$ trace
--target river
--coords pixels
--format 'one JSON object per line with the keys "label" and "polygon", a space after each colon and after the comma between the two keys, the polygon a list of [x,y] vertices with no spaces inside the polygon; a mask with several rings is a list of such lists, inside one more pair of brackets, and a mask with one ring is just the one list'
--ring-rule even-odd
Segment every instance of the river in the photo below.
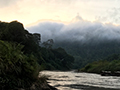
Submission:
{"label": "river", "polygon": [[102,76],[98,74],[86,73],[77,73],[73,71],[64,72],[60,71],[43,71],[41,72],[40,73],[40,74],[48,76],[49,79],[47,80],[49,84],[55,87],[60,90],[120,90],[120,77],[114,76]]}

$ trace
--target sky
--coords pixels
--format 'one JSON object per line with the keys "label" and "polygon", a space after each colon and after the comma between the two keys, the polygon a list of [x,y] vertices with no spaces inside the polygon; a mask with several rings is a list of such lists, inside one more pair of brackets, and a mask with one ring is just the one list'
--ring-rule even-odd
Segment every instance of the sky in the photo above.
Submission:
{"label": "sky", "polygon": [[87,41],[95,39],[96,41],[101,40],[112,40],[119,39],[120,41],[120,0],[0,0],[0,20],[3,21],[9,22],[15,20],[19,21],[19,22],[23,23],[24,27],[31,33],[40,33],[43,41],[50,39],[59,40],[65,40],[76,41],[74,40],[83,41]]}
{"label": "sky", "polygon": [[89,21],[98,21],[104,23],[108,22],[116,24],[120,24],[120,0],[0,0],[0,20],[3,21],[9,22],[10,21],[17,20],[23,23],[25,26],[26,27],[33,25],[42,21],[53,21],[58,22],[69,23],[78,15],[83,19]]}

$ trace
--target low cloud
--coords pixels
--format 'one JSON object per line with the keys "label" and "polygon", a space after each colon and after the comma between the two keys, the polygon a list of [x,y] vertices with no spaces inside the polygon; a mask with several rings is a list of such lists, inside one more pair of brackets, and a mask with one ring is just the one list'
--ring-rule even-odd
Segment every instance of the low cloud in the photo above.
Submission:
{"label": "low cloud", "polygon": [[95,41],[106,40],[120,40],[120,26],[116,26],[112,24],[108,23],[110,24],[104,24],[97,22],[92,22],[86,21],[82,19],[78,20],[80,21],[73,22],[69,24],[66,25],[66,24],[54,22],[40,22],[38,25],[27,28],[30,31],[28,32],[35,33],[40,33],[42,36],[42,41],[45,41],[49,39],[53,39],[55,41],[64,41],[62,40],[77,41],[86,42],[91,40]]}

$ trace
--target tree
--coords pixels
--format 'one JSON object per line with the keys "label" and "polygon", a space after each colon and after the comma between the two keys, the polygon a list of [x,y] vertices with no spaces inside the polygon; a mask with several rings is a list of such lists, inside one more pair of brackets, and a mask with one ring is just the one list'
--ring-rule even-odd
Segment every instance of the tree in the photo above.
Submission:
{"label": "tree", "polygon": [[48,39],[47,41],[42,43],[42,45],[46,48],[51,49],[54,43],[53,39]]}
{"label": "tree", "polygon": [[41,35],[37,33],[34,33],[33,36],[34,37],[34,41],[35,41],[37,45],[40,45],[41,41]]}
{"label": "tree", "polygon": [[8,24],[6,26],[3,32],[2,39],[3,40],[5,40],[9,41],[21,43],[24,42],[25,36],[24,32],[24,28],[22,24],[16,21],[13,21]]}

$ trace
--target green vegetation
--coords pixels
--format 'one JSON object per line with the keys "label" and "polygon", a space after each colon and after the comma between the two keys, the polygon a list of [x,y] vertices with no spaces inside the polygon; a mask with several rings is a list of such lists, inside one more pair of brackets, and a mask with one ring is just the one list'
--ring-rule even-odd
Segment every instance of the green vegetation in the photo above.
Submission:
{"label": "green vegetation", "polygon": [[24,47],[22,45],[18,44],[18,45],[14,43],[10,43],[2,41],[0,41],[0,88],[3,89],[7,90],[10,89],[17,89],[18,87],[27,88],[25,87],[30,87],[32,84],[37,78],[39,70],[39,66],[36,61],[35,57],[31,55],[29,56],[24,55],[22,51],[20,50]]}
{"label": "green vegetation", "polygon": [[[68,53],[74,56],[75,60],[74,65],[74,67],[72,68],[79,69],[79,71],[95,73],[102,73],[100,72],[105,70],[112,71],[118,71],[116,70],[120,71],[120,41],[118,40],[105,40],[97,41],[91,40],[88,42],[84,42],[76,41],[70,42],[72,41],[57,41],[54,45],[54,47],[60,46],[64,48],[67,52]],[[81,68],[83,69],[80,69]]]}
{"label": "green vegetation", "polygon": [[51,49],[42,48],[42,54],[43,58],[45,61],[43,63],[47,70],[70,70],[74,59],[72,56],[67,54],[63,48]]}
{"label": "green vegetation", "polygon": [[[9,90],[23,88],[27,89],[34,85],[38,87],[36,88],[40,88],[45,85],[42,84],[44,83],[48,86],[46,81],[46,77],[42,76],[38,78],[39,72],[40,71],[45,69],[48,70],[69,70],[75,68],[83,68],[80,71],[96,73],[100,73],[102,70],[119,71],[120,71],[120,42],[116,40],[105,41],[95,42],[90,41],[86,43],[78,42],[79,41],[74,42],[66,41],[59,41],[55,42],[51,39],[50,39],[45,42],[41,42],[41,35],[37,33],[30,33],[26,30],[24,28],[22,23],[15,21],[13,21],[9,23],[4,22],[0,22],[0,89],[5,90]],[[74,63],[74,59],[75,57],[75,61]]]}
{"label": "green vegetation", "polygon": [[40,70],[46,69],[51,70],[67,70],[71,69],[72,64],[74,60],[74,58],[70,55],[67,54],[65,50],[61,48],[53,49],[52,50],[52,46],[53,42],[52,39],[48,40],[48,41],[43,43],[42,46],[40,46],[41,42],[41,35],[37,33],[32,34],[25,30],[23,26],[20,22],[14,21],[13,21],[9,23],[4,22],[0,22],[0,89],[5,90],[9,90],[13,89],[15,90],[21,88],[28,88],[34,84],[38,86],[40,88],[42,82],[45,83],[45,79],[41,77],[38,80],[38,75]]}
{"label": "green vegetation", "polygon": [[112,55],[108,57],[104,60],[96,61],[92,63],[87,64],[84,68],[80,69],[80,71],[94,73],[101,73],[101,71],[112,71],[112,72],[116,71],[120,71],[120,54],[116,54]]}
{"label": "green vegetation", "polygon": [[[102,60],[107,57],[114,54],[120,54],[120,41],[118,40],[97,40],[99,41],[95,40],[96,41],[92,40],[88,40],[90,41],[81,42],[83,41],[58,41],[54,42],[54,46],[55,48],[60,47],[64,48],[66,51],[68,53],[73,56],[74,56],[75,60],[74,62],[74,66],[73,68],[75,69],[82,68],[88,64],[89,63],[93,63],[91,62]],[[115,59],[116,56],[112,57]]]}

